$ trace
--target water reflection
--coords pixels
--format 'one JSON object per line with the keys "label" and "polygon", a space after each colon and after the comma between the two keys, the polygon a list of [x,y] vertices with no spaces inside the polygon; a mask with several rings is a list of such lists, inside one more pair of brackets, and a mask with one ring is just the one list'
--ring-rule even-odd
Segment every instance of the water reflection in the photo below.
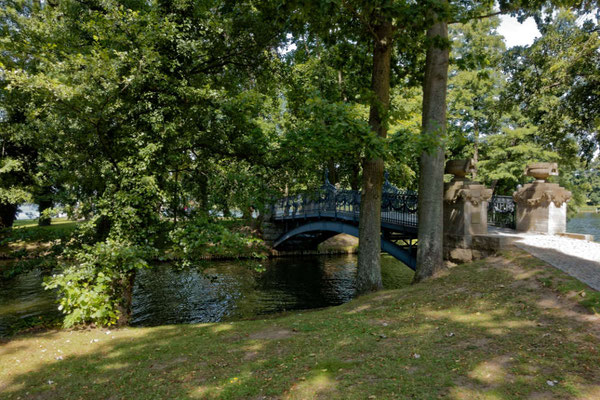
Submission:
{"label": "water reflection", "polygon": [[340,304],[350,300],[355,294],[354,280],[356,261],[356,256],[319,257],[277,258],[262,262],[265,271],[257,272],[254,268],[254,262],[212,262],[209,268],[200,267],[181,271],[174,270],[167,264],[150,270],[142,271],[138,276],[134,290],[133,325],[157,325],[177,323],[213,322],[237,319],[289,310],[316,308]]}
{"label": "water reflection", "polygon": [[[158,265],[138,273],[134,288],[132,325],[144,326],[183,323],[214,322],[249,318],[254,316],[290,310],[318,308],[341,304],[352,299],[355,294],[356,255],[332,256],[290,257],[276,258],[263,261],[229,261],[207,262],[188,269],[178,270],[171,264]],[[13,332],[16,325],[21,328],[31,325],[32,320],[42,317],[46,320],[59,318],[63,315],[58,311],[54,292],[42,288],[43,276],[38,270],[15,277],[8,281],[0,281],[0,336],[5,336]],[[383,256],[382,261],[383,276],[388,276],[393,284],[403,286],[409,284],[412,279],[412,271],[398,261],[389,256]]]}
{"label": "water reflection", "polygon": [[44,290],[42,286],[43,276],[39,270],[35,270],[27,273],[21,274],[12,279],[6,281],[0,280],[0,337],[8,335],[16,325],[23,327],[29,326],[37,319],[43,317],[46,319],[59,318],[62,314],[58,311],[55,299],[55,294],[51,291]]}

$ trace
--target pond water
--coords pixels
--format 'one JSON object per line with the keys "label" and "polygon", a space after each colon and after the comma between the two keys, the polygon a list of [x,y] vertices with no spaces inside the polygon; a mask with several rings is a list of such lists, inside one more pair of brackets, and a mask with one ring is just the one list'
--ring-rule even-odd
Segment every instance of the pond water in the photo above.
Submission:
{"label": "pond water", "polygon": [[166,264],[150,270],[141,271],[134,287],[134,295],[132,325],[155,325],[183,323],[212,322],[245,318],[288,310],[307,309],[341,304],[350,300],[355,294],[355,276],[356,257],[352,255],[329,257],[290,257],[270,259],[259,263],[255,261],[239,262],[213,262],[203,269],[199,268],[177,271]]}
{"label": "pond water", "polygon": [[[350,300],[355,294],[356,255],[337,256],[312,256],[275,258],[263,261],[214,261],[201,264],[196,267],[179,270],[168,264],[158,265],[153,268],[139,272],[134,287],[132,326],[147,326],[180,323],[212,322],[242,319],[289,310],[311,309],[341,304]],[[29,326],[39,318],[50,319],[60,317],[53,292],[42,290],[43,277],[39,271],[34,271],[4,282],[0,281],[0,336],[6,336],[17,326]],[[388,256],[384,256],[385,272],[388,276],[391,269],[404,271],[400,275],[407,274],[406,281],[410,282],[412,272],[404,265]],[[397,274],[389,280],[399,278]]]}
{"label": "pond water", "polygon": [[583,212],[585,213],[580,213],[568,221],[567,226],[567,232],[579,233],[584,234],[590,234],[594,236],[594,241],[600,242],[600,213],[590,212]]}
{"label": "pond water", "polygon": [[29,326],[43,318],[47,320],[60,317],[61,313],[57,309],[57,305],[55,302],[55,294],[50,291],[46,291],[42,288],[43,276],[39,269],[25,274],[21,274],[9,280],[0,280],[0,337],[5,336],[11,332],[14,328],[21,328]]}

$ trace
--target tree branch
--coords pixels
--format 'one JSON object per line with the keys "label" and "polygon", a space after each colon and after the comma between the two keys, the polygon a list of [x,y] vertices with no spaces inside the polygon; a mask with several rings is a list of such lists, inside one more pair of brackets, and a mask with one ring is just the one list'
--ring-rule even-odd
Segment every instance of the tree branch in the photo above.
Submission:
{"label": "tree branch", "polygon": [[352,7],[345,1],[341,2],[345,8],[357,17],[361,22],[369,31],[373,37],[377,40],[379,39],[374,29],[371,25],[368,20],[365,20],[364,16],[357,11]]}
{"label": "tree branch", "polygon": [[494,16],[501,15],[508,13],[508,11],[499,11],[488,14],[481,15],[477,16],[474,16],[465,20],[458,20],[448,21],[448,24],[460,23],[464,23],[473,20],[478,20],[483,19],[490,18]]}

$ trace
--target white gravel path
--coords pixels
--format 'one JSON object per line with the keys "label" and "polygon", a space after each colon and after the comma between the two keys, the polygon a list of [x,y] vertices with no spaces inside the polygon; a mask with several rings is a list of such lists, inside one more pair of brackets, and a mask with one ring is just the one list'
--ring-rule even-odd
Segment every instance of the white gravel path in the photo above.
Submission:
{"label": "white gravel path", "polygon": [[[517,236],[515,243],[516,246],[528,252],[534,256],[550,264],[585,283],[594,289],[600,291],[600,243],[558,236],[537,234],[506,234],[512,236]],[[501,235],[507,233],[497,233]]]}

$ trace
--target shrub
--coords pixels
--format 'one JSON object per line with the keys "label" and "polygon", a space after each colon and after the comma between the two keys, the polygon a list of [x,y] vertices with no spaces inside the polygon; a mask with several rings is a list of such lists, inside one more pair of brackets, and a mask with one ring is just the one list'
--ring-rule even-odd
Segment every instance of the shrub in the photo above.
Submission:
{"label": "shrub", "polygon": [[59,309],[65,313],[64,326],[69,327],[79,324],[93,322],[100,325],[126,324],[130,314],[133,279],[137,270],[149,267],[145,259],[150,255],[151,249],[139,247],[126,242],[108,239],[93,245],[84,245],[73,253],[74,264],[64,266],[63,272],[46,279],[44,284],[46,289],[57,289],[60,297],[59,304]]}
{"label": "shrub", "polygon": [[263,241],[255,236],[251,232],[226,226],[219,221],[215,221],[202,216],[196,216],[178,227],[171,232],[170,237],[173,243],[173,249],[177,256],[187,260],[195,260],[209,257],[238,258],[242,257],[257,258],[264,258],[266,254],[266,247]]}

